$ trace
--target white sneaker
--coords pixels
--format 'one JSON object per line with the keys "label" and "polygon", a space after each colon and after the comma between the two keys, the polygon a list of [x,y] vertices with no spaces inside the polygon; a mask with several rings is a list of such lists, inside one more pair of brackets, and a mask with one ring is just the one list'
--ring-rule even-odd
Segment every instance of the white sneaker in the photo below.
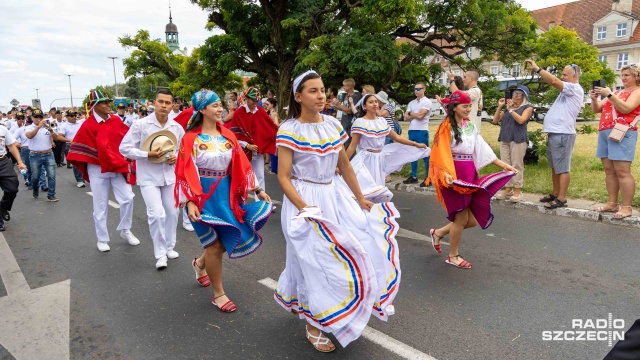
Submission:
{"label": "white sneaker", "polygon": [[84,182],[78,182],[77,185],[78,188],[82,188],[86,186]]}
{"label": "white sneaker", "polygon": [[169,250],[166,256],[170,259],[175,259],[179,257],[179,253],[174,250]]}
{"label": "white sneaker", "polygon": [[162,269],[167,267],[167,256],[162,256],[161,258],[157,260],[156,264],[156,268],[158,269]]}
{"label": "white sneaker", "polygon": [[97,247],[99,251],[104,252],[110,251],[110,247],[107,242],[99,242],[101,241],[97,242]]}
{"label": "white sneaker", "polygon": [[127,240],[129,244],[134,246],[140,244],[140,241],[132,234],[130,230],[126,229],[128,230],[122,230],[120,231],[120,235],[123,239]]}
{"label": "white sneaker", "polygon": [[182,225],[183,229],[185,229],[187,231],[193,232],[194,230],[193,225],[189,222],[183,222]]}

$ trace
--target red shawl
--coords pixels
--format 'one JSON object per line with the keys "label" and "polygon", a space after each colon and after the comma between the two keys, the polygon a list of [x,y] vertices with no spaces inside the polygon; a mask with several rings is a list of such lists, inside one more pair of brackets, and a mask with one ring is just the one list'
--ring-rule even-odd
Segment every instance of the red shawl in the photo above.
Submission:
{"label": "red shawl", "polygon": [[[234,113],[232,120],[228,124],[229,129],[235,134],[238,140],[244,141],[258,146],[258,153],[263,154],[275,154],[275,140],[278,129],[278,127],[264,109],[260,106],[256,106],[257,111],[254,113],[248,113],[245,106],[240,106]],[[251,151],[247,155],[251,160]]]}
{"label": "red shawl", "polygon": [[[201,185],[197,168],[193,161],[192,154],[195,140],[198,134],[202,133],[202,128],[199,127],[186,133],[182,140],[179,151],[175,169],[176,175],[176,184],[174,190],[174,195],[176,202],[176,206],[180,206],[180,191],[190,201],[194,202],[201,212],[205,203],[214,192],[217,183],[212,185],[208,193],[204,193]],[[236,219],[241,223],[245,223],[243,217],[245,212],[240,206],[244,204],[247,197],[247,189],[257,187],[255,180],[255,176],[250,163],[245,155],[234,134],[229,130],[223,127],[218,123],[216,126],[221,135],[231,142],[233,146],[231,162],[227,170],[231,177],[230,192],[230,206]]]}
{"label": "red shawl", "polygon": [[117,116],[111,115],[103,122],[99,123],[93,114],[89,118],[84,121],[70,146],[70,150],[67,156],[67,160],[81,171],[84,179],[89,181],[87,170],[87,164],[92,164],[99,165],[103,173],[109,172],[122,173],[130,184],[135,184],[135,162],[127,159],[120,153],[119,148],[121,141],[129,129]]}
{"label": "red shawl", "polygon": [[194,110],[193,106],[189,108],[184,110],[173,119],[180,124],[186,132],[187,125],[193,114]]}

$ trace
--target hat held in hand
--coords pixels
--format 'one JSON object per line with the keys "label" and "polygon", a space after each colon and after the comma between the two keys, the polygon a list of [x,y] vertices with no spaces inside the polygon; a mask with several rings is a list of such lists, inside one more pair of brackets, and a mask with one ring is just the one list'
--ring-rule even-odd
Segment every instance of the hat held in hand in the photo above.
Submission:
{"label": "hat held in hand", "polygon": [[150,135],[144,142],[142,146],[141,150],[149,152],[153,151],[159,148],[164,151],[166,155],[156,158],[149,158],[148,160],[153,163],[161,163],[167,160],[167,155],[173,155],[175,153],[177,146],[177,140],[175,135],[171,131],[167,130],[160,130]]}

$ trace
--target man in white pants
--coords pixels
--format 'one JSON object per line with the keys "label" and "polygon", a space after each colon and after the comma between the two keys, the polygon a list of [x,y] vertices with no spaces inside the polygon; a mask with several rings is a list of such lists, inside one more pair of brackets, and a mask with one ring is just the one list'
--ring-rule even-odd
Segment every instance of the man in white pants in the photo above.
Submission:
{"label": "man in white pants", "polygon": [[154,255],[156,259],[156,269],[163,269],[167,267],[167,259],[174,259],[180,255],[174,249],[176,241],[176,234],[179,209],[175,207],[174,188],[176,180],[175,171],[176,153],[178,146],[185,132],[181,125],[174,120],[168,118],[168,114],[171,109],[173,97],[172,93],[166,89],[161,89],[155,94],[156,111],[149,116],[133,123],[121,143],[119,149],[122,154],[128,158],[136,160],[137,183],[140,187],[147,209],[148,221],[150,233],[154,246]]}
{"label": "man in white pants", "polygon": [[82,172],[84,179],[90,182],[93,198],[93,214],[97,238],[97,246],[99,251],[105,252],[110,250],[107,222],[109,195],[109,188],[112,187],[116,200],[120,207],[120,222],[117,228],[122,238],[128,241],[129,245],[139,245],[139,241],[130,231],[132,220],[134,194],[131,187],[133,177],[131,173],[131,162],[121,155],[117,150],[124,136],[128,130],[119,117],[110,114],[110,104],[113,100],[97,89],[91,93],[89,97],[90,115],[81,126],[71,144],[68,159],[72,164]]}

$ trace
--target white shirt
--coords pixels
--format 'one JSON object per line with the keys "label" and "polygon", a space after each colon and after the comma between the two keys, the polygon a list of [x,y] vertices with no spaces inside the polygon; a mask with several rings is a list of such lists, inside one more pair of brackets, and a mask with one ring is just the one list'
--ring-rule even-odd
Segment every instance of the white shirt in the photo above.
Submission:
{"label": "white shirt", "polygon": [[[29,139],[29,147],[30,151],[35,151],[39,152],[48,150],[52,149],[51,134],[47,128],[41,127],[33,138]],[[34,123],[26,128],[26,132],[32,131],[37,127]],[[40,121],[45,121],[44,119]]]}
{"label": "white shirt", "polygon": [[258,111],[258,107],[257,105],[255,106],[253,111],[252,112],[247,104],[243,104],[242,106],[246,108],[247,113],[251,113],[254,114]]}
{"label": "white shirt", "polygon": [[0,127],[0,156],[3,156],[7,154],[7,150],[6,146],[13,144],[16,141],[14,137],[8,129],[4,127]]}
{"label": "white shirt", "polygon": [[482,98],[483,98],[481,89],[477,85],[472,87],[467,91],[472,101],[471,107],[471,111],[469,115],[469,118],[474,124],[478,133],[480,133],[481,127],[481,116],[478,115],[478,110],[482,108],[483,104],[482,103]]}
{"label": "white shirt", "polygon": [[67,122],[63,123],[58,130],[58,134],[62,135],[66,138],[72,141],[83,123],[76,121],[75,123]]}
{"label": "white shirt", "polygon": [[423,109],[427,109],[428,111],[427,115],[422,119],[412,119],[410,123],[409,130],[428,130],[429,121],[431,113],[432,107],[432,103],[427,97],[423,97],[419,100],[415,99],[410,102],[407,107],[407,111],[411,113],[412,116],[416,116]]}
{"label": "white shirt", "polygon": [[176,112],[173,111],[173,108],[168,114],[168,119],[173,120],[181,113],[180,111]]}
{"label": "white shirt", "polygon": [[570,134],[576,134],[576,119],[583,105],[584,95],[584,91],[579,83],[575,83],[563,82],[563,89],[548,111],[544,119],[543,126],[543,132],[547,133]]}
{"label": "white shirt", "polygon": [[176,180],[175,173],[175,165],[170,165],[165,162],[159,163],[153,163],[148,160],[148,151],[140,149],[146,139],[154,133],[161,130],[169,130],[175,135],[177,140],[176,149],[173,155],[176,155],[179,149],[179,145],[185,132],[181,125],[173,120],[168,119],[163,128],[156,118],[155,112],[147,117],[133,124],[121,142],[119,149],[122,155],[130,159],[136,159],[136,171],[137,185],[144,186],[144,185],[163,186],[175,184]]}
{"label": "white shirt", "polygon": [[20,142],[22,147],[27,147],[28,149],[29,140],[31,140],[26,137],[26,131],[27,127],[23,126],[23,127],[18,128],[13,134],[16,140],[16,141]]}
{"label": "white shirt", "polygon": [[131,114],[127,113],[126,115],[125,113],[125,118],[123,121],[127,127],[128,125],[130,128],[134,121],[139,119],[139,116],[136,114],[135,113]]}

